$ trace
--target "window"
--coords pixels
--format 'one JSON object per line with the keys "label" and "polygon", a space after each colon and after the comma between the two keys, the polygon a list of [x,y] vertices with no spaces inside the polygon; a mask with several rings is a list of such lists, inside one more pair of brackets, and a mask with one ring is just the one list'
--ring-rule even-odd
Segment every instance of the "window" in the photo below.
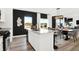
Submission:
{"label": "window", "polygon": [[64,26],[64,20],[62,19],[56,19],[56,26],[60,26],[60,27]]}
{"label": "window", "polygon": [[32,25],[32,17],[28,16],[25,16],[24,19],[24,29],[26,29],[30,30]]}

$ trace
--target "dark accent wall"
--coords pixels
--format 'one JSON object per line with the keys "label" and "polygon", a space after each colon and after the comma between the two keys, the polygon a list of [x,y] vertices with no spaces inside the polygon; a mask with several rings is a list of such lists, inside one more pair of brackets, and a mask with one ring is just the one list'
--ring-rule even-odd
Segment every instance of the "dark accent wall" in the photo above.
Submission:
{"label": "dark accent wall", "polygon": [[[28,32],[28,31],[24,29],[24,16],[31,16],[32,18],[32,24],[35,25],[37,24],[37,13],[33,12],[25,11],[13,9],[13,33],[14,37],[16,35],[21,35],[29,33]],[[22,20],[22,24],[19,28],[17,25],[17,19],[19,16]]]}

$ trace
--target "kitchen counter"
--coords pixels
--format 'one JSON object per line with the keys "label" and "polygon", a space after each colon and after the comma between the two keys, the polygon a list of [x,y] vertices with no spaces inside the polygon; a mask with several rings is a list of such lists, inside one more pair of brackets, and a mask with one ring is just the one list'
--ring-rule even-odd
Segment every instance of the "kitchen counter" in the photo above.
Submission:
{"label": "kitchen counter", "polygon": [[1,28],[0,31],[9,31],[11,29],[9,28]]}
{"label": "kitchen counter", "polygon": [[37,34],[44,34],[54,32],[51,30],[47,30],[41,31],[43,30],[39,31],[36,31],[30,30]]}

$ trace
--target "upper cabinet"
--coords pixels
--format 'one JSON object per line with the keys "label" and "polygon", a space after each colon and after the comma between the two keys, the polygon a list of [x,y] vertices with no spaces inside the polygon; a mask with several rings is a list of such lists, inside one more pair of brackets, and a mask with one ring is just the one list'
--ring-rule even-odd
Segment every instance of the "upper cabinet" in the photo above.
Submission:
{"label": "upper cabinet", "polygon": [[4,8],[0,8],[0,22],[4,22],[5,15],[5,11]]}

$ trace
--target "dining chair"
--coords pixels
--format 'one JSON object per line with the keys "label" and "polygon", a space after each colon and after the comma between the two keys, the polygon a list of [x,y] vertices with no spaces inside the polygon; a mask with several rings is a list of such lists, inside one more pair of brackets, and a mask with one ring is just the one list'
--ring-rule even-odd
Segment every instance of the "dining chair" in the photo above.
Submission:
{"label": "dining chair", "polygon": [[78,39],[78,32],[79,30],[77,29],[73,29],[73,31],[68,32],[68,37],[69,35],[71,39],[71,36],[74,41],[74,44]]}

